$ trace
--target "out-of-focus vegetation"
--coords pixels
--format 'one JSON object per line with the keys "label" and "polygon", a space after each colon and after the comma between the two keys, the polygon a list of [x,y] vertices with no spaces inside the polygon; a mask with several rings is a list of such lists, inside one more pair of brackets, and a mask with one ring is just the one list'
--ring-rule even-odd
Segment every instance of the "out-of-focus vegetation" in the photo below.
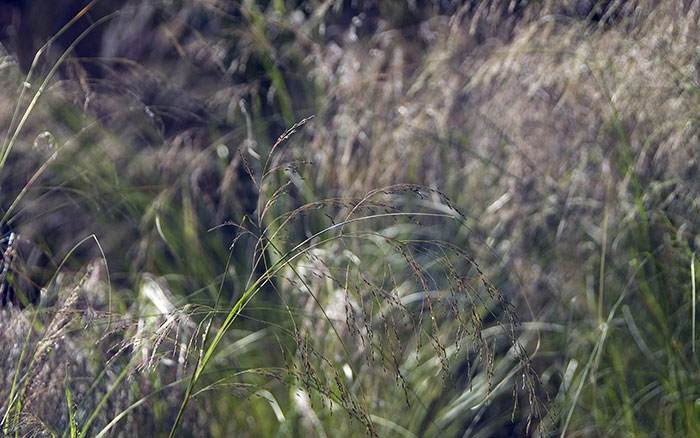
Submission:
{"label": "out-of-focus vegetation", "polygon": [[132,2],[13,2],[1,9],[0,122],[3,135],[0,166],[3,283],[23,274],[8,262],[13,231],[48,254],[50,281],[39,295],[6,304],[0,312],[0,429],[3,436],[332,436],[667,436],[700,436],[700,377],[696,350],[695,265],[699,220],[700,8],[699,1],[373,1],[367,0]]}

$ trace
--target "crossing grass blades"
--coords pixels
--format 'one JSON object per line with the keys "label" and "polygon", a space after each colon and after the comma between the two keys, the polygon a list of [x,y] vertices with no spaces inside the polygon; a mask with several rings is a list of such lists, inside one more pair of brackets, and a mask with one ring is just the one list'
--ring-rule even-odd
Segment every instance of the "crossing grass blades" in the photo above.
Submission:
{"label": "crossing grass blades", "polygon": [[[440,191],[404,183],[370,191],[363,197],[303,201],[306,174],[315,164],[293,160],[283,146],[310,118],[297,123],[281,135],[265,161],[245,160],[246,169],[260,194],[255,216],[215,227],[230,232],[230,255],[247,240],[253,267],[244,289],[231,283],[240,280],[228,269],[215,283],[219,296],[211,306],[184,304],[176,307],[162,279],[145,281],[142,292],[162,302],[158,312],[145,308],[120,314],[111,313],[106,297],[94,297],[95,290],[107,293],[99,262],[80,275],[52,307],[28,307],[31,320],[44,322],[38,332],[26,331],[22,352],[5,372],[15,376],[12,390],[3,401],[3,431],[8,432],[37,428],[38,417],[22,415],[23,408],[43,396],[35,384],[64,387],[64,405],[71,395],[69,366],[54,380],[45,368],[52,343],[59,363],[69,346],[56,347],[58,339],[101,344],[103,353],[92,356],[98,365],[78,370],[92,382],[82,389],[82,404],[69,403],[58,424],[64,424],[64,435],[78,433],[107,436],[134,421],[134,411],[155,399],[174,414],[169,436],[192,432],[194,409],[212,410],[223,399],[251,406],[260,398],[272,407],[283,430],[296,421],[309,421],[320,434],[330,423],[378,437],[393,431],[421,430],[452,435],[465,426],[455,417],[488,409],[492,398],[513,397],[513,417],[524,418],[527,432],[533,426],[546,433],[548,399],[525,346],[532,344],[531,334],[520,329],[515,310],[491,283],[467,249],[430,237],[448,221],[465,222],[465,218]],[[4,276],[11,271],[14,233],[9,235],[5,249]],[[131,393],[128,380],[151,389],[146,393]],[[155,381],[152,376],[175,358],[177,363]],[[394,418],[395,413],[410,407],[412,418]],[[53,430],[44,422],[39,429]]]}
{"label": "crossing grass blades", "polygon": [[[232,229],[233,247],[241,236],[252,236],[257,242],[253,253],[256,265],[265,263],[263,275],[250,278],[244,292],[227,307],[222,307],[221,298],[206,320],[201,351],[191,375],[171,436],[175,436],[184,410],[229,338],[228,333],[265,288],[272,288],[279,297],[277,312],[286,313],[288,320],[274,329],[285,362],[284,372],[274,377],[307,397],[317,418],[331,415],[338,406],[365,427],[369,436],[379,436],[378,426],[404,429],[389,418],[378,415],[374,408],[379,400],[427,411],[434,395],[423,395],[436,388],[425,388],[426,376],[439,373],[446,393],[479,394],[474,410],[507,387],[512,388],[515,406],[520,398],[527,400],[527,430],[532,422],[543,427],[548,401],[518,334],[518,319],[513,308],[489,281],[469,252],[448,242],[430,239],[431,227],[439,227],[442,221],[465,221],[457,209],[438,191],[414,185],[400,184],[371,191],[361,199],[326,199],[292,207],[298,199],[290,194],[305,184],[297,169],[310,163],[287,161],[276,150],[310,119],[304,119],[280,136],[266,162],[257,170],[245,164],[261,195],[257,218],[221,225]],[[450,430],[448,418],[432,418],[425,412],[423,430]],[[402,402],[386,395],[399,388],[403,393]],[[226,288],[226,279],[221,280],[220,293]]]}
{"label": "crossing grass blades", "polygon": [[[226,221],[208,231],[224,236],[229,258],[224,269],[203,288],[178,295],[170,291],[180,278],[153,272],[138,272],[138,290],[112,293],[106,254],[76,272],[62,272],[11,230],[3,234],[2,286],[4,303],[18,302],[23,311],[2,313],[0,351],[7,352],[0,374],[0,429],[3,435],[110,436],[148,431],[173,436],[247,434],[251,436],[310,433],[325,437],[328,430],[342,430],[351,435],[453,436],[467,434],[476,426],[486,433],[493,427],[480,419],[497,417],[528,434],[537,429],[545,436],[550,418],[548,397],[531,358],[538,352],[536,334],[519,326],[518,312],[490,281],[469,248],[441,239],[442,230],[465,227],[467,220],[444,194],[434,189],[412,184],[389,185],[358,196],[317,199],[306,180],[320,164],[309,163],[291,143],[311,119],[306,117],[283,133],[262,160],[243,149],[238,153],[258,196],[255,212],[239,221]],[[36,90],[23,88],[2,152],[1,172],[39,99],[72,47],[63,54]],[[142,223],[154,223],[162,240],[194,253],[192,260],[208,252],[202,242],[167,228],[166,216],[149,208],[165,190],[147,201]],[[113,191],[137,206],[139,193],[119,190],[129,185],[115,175]],[[512,398],[511,415],[489,414],[489,410],[502,408],[502,398]],[[44,300],[36,300],[37,290],[49,284],[53,293]],[[247,277],[238,270],[238,258],[249,259]],[[92,243],[102,251],[98,238],[76,241],[74,248]],[[26,191],[22,190],[3,215],[8,217]],[[24,112],[19,107],[28,92],[34,92]],[[217,292],[210,301],[201,290]],[[55,155],[75,153],[66,148]]]}

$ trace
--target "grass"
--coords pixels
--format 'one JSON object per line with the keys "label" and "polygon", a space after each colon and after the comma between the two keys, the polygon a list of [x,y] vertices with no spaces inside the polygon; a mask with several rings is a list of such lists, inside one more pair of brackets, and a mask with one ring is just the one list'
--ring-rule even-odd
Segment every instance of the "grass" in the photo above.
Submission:
{"label": "grass", "polygon": [[6,132],[0,163],[0,224],[35,242],[53,261],[48,285],[32,305],[2,308],[0,347],[7,357],[0,373],[0,427],[3,436],[334,436],[339,429],[351,436],[694,436],[699,434],[695,309],[698,144],[697,5],[672,2],[563,2],[528,4],[501,1],[425,2],[414,8],[394,2],[277,1],[236,4],[151,2],[127,8],[105,0],[74,8],[73,19],[58,29],[38,15],[21,18],[47,44],[28,55],[24,45],[9,43],[0,61],[0,124]]}

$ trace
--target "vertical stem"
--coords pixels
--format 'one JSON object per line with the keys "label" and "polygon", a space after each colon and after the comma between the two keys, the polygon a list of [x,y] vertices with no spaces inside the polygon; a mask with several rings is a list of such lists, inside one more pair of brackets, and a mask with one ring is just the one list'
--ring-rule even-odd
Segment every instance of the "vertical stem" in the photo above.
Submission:
{"label": "vertical stem", "polygon": [[603,225],[602,246],[599,274],[599,286],[598,309],[598,323],[599,325],[603,323],[603,309],[604,287],[605,264],[607,244],[608,224],[609,212],[607,202],[604,211]]}
{"label": "vertical stem", "polygon": [[691,272],[691,279],[692,301],[692,352],[695,353],[695,337],[696,315],[696,298],[695,275],[695,252],[693,252],[691,260],[691,264],[690,268]]}

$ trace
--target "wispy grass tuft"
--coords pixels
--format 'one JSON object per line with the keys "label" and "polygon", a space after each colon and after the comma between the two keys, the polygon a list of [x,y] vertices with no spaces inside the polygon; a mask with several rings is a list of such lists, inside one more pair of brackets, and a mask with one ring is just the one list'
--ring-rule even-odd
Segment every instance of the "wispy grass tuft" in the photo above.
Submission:
{"label": "wispy grass tuft", "polygon": [[[593,2],[429,1],[413,3],[361,1],[187,2],[100,2],[61,7],[67,25],[54,28],[55,16],[13,6],[12,36],[0,43],[0,124],[5,134],[0,156],[0,281],[0,349],[8,356],[0,374],[0,429],[5,436],[93,436],[170,435],[247,436],[333,436],[339,429],[352,436],[700,436],[696,347],[695,251],[698,244],[698,31],[698,2]],[[41,273],[31,271],[11,242],[29,242],[50,261]],[[30,284],[36,293],[9,295],[20,284]]]}

